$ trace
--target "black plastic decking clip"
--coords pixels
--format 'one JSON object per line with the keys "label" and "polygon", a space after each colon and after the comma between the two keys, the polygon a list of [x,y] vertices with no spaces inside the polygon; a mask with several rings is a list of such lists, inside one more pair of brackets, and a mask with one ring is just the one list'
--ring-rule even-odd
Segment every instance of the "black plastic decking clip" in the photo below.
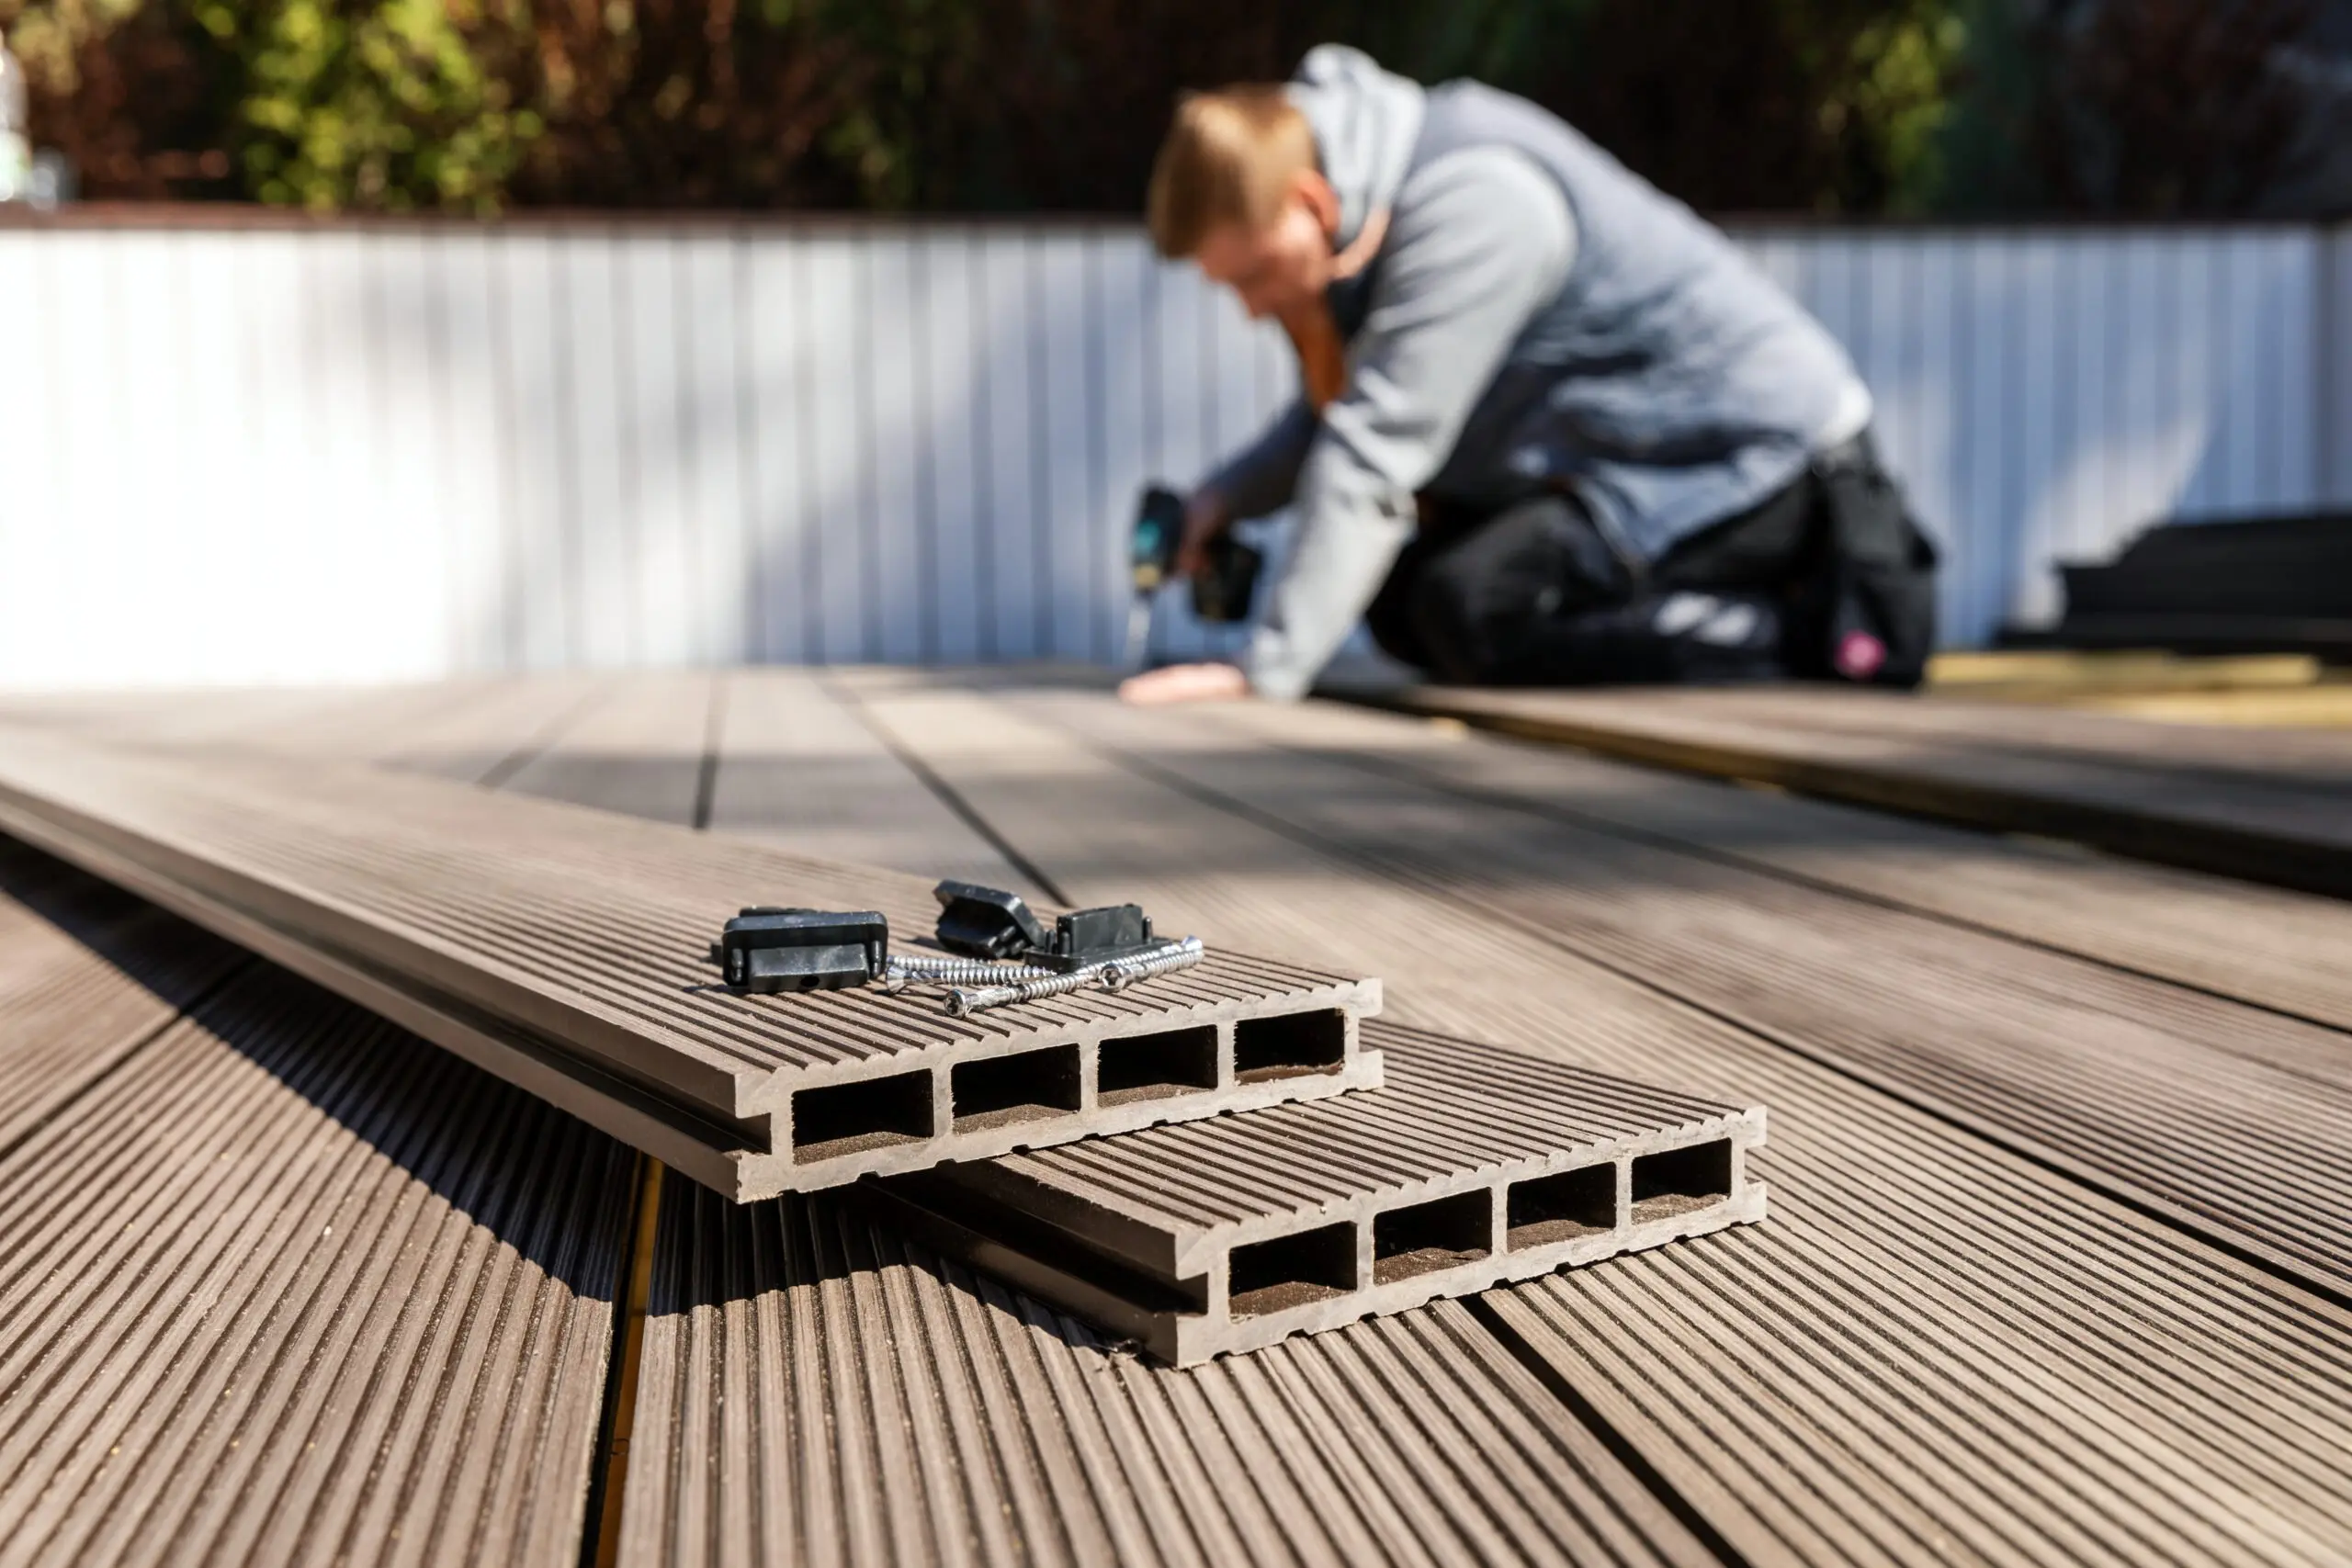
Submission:
{"label": "black plastic decking clip", "polygon": [[941,945],[951,952],[985,960],[1010,961],[1047,946],[1050,938],[1018,894],[952,880],[942,880],[933,890],[942,908],[935,933]]}
{"label": "black plastic decking clip", "polygon": [[842,988],[861,985],[881,974],[889,945],[887,919],[877,911],[824,911],[801,908],[756,907],[745,908],[725,923],[720,941],[710,947],[710,959],[721,967],[725,984],[731,989],[756,994]]}

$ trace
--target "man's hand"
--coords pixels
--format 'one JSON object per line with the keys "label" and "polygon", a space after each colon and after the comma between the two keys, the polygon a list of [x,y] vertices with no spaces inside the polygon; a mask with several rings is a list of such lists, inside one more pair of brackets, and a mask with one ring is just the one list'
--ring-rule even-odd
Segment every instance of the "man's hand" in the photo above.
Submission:
{"label": "man's hand", "polygon": [[1171,568],[1176,577],[1191,577],[1206,570],[1205,549],[1210,542],[1231,525],[1232,516],[1224,498],[1206,487],[1194,491],[1186,503],[1182,536]]}
{"label": "man's hand", "polygon": [[1121,699],[1135,705],[1160,705],[1192,702],[1237,700],[1251,694],[1248,678],[1237,665],[1221,662],[1204,662],[1168,666],[1127,678],[1117,690]]}

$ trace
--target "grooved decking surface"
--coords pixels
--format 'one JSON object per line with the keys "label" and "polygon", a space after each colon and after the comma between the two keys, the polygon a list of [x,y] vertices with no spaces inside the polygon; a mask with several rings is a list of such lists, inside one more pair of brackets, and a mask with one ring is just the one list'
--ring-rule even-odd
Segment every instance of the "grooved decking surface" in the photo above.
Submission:
{"label": "grooved decking surface", "polygon": [[396,1552],[403,1562],[574,1562],[598,1429],[633,1154],[582,1124],[289,976],[255,965],[121,1057],[103,1085],[67,1103],[0,1157],[0,1562],[330,1561]]}
{"label": "grooved decking surface", "polygon": [[[614,1266],[641,1240],[650,1271],[624,1450],[601,1371],[557,1386],[473,1313],[411,1313],[400,1348],[426,1382],[386,1374],[317,1406],[291,1485],[164,1486],[152,1456],[175,1442],[198,1477],[241,1475],[246,1379],[199,1377],[175,1403],[106,1404],[91,1380],[38,1413],[0,1382],[0,1452],[38,1494],[1,1493],[0,1561],[130,1558],[115,1544],[254,1540],[368,1560],[458,1541],[563,1543],[507,1557],[632,1562],[1155,1562],[2328,1563],[2352,1558],[2352,1329],[2329,1240],[2347,1162],[2312,1134],[2345,1081],[2344,906],[2329,899],[1693,781],[1356,709],[1118,711],[1086,683],[1031,675],[772,671],[41,705],[41,728],[242,755],[364,761],[935,874],[949,867],[1057,903],[1139,898],[1164,922],[1324,973],[1383,975],[1393,1022],[1771,1110],[1771,1221],[1172,1371],[823,1196],[731,1206],[673,1179],[642,1231],[627,1178],[578,1195],[483,1184],[451,1202],[489,1256],[537,1258],[583,1203]],[[0,1040],[0,1162],[39,1179],[28,1139],[98,1135],[127,1074],[192,1040],[270,1038],[274,977],[69,871],[21,853],[1,861],[0,1014],[50,1021]],[[320,1117],[394,1188],[513,1154],[445,1133],[465,1095],[368,1118],[293,1067],[270,1075],[286,1115]],[[0,1258],[98,1258],[182,1244],[184,1209],[153,1204],[28,1229],[0,1205]],[[40,1366],[79,1367],[114,1345],[220,1346],[265,1331],[217,1312],[195,1326],[125,1303],[76,1337],[51,1316]],[[2203,791],[2234,788],[2233,755],[2291,793],[2332,765],[2312,740],[2188,739]],[[2054,731],[1984,730],[1984,748],[2072,747],[2066,769],[2164,775],[2178,756],[2128,762],[2133,727],[2098,728],[2096,756]],[[599,1310],[560,1278],[502,1300],[497,1325]],[[118,1183],[194,1179],[151,1142],[113,1153]],[[265,1210],[299,1187],[236,1173],[215,1178]],[[1799,745],[1804,715],[1784,707],[1766,728]],[[522,1459],[499,1436],[556,1422]],[[113,1457],[87,1433],[132,1434]]]}
{"label": "grooved decking surface", "polygon": [[[1089,989],[959,1020],[928,989],[892,996],[870,987],[783,997],[730,995],[703,956],[723,920],[741,905],[774,901],[885,912],[902,948],[927,933],[938,912],[928,884],[763,847],[715,852],[707,840],[442,783],[330,765],[87,744],[19,729],[0,741],[0,823],[137,888],[372,1007],[413,997],[419,1012],[391,1015],[738,1198],[841,1185],[865,1175],[1377,1085],[1379,1060],[1358,1048],[1356,1019],[1378,1010],[1378,985],[1216,948],[1199,966],[1120,993]],[[1079,1100],[1014,1121],[964,1116],[950,1075],[957,1065],[1059,1048],[1071,1055]],[[1217,1031],[1221,1053],[1215,1081],[1115,1103],[1094,1093],[1093,1059],[1126,1042],[1185,1029]],[[889,1077],[910,1084],[924,1112],[922,1128],[820,1140],[804,1135],[803,1092]],[[1265,1075],[1237,1074],[1229,1038],[1236,1025],[1291,1016],[1335,1021],[1329,1063]]]}
{"label": "grooved decking surface", "polygon": [[899,1238],[824,1195],[729,1209],[683,1185],[667,1190],[619,1556],[624,1564],[844,1562],[1019,1563],[1439,1563],[1458,1561],[1706,1564],[1715,1559],[1477,1320],[1454,1303],[1179,1372],[1108,1347],[1087,1326]]}

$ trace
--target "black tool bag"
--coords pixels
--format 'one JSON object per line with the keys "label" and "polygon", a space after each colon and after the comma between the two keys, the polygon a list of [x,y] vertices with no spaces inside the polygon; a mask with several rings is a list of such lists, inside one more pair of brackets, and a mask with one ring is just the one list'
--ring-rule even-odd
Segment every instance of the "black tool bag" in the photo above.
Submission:
{"label": "black tool bag", "polygon": [[1937,551],[1908,513],[1900,488],[1862,442],[1815,463],[1810,482],[1815,497],[1815,534],[1807,569],[1793,586],[1782,651],[1791,673],[1804,678],[1905,689],[1919,685],[1935,645]]}

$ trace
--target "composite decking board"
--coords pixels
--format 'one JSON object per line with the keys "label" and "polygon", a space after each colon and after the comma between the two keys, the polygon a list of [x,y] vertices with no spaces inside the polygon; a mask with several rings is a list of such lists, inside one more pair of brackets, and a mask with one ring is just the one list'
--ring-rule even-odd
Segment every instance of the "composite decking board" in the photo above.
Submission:
{"label": "composite decking board", "polygon": [[423,732],[498,697],[504,686],[469,681],[370,687],[329,694],[317,705],[242,724],[206,743],[224,749],[331,758],[373,760],[386,755],[398,744],[396,737]]}
{"label": "composite decking board", "polygon": [[2334,730],[2352,729],[2352,682],[2339,679],[2331,683],[2267,692],[2151,694],[2102,699],[2096,705],[2100,711],[2167,724],[2251,729],[2307,728]]}
{"label": "composite decking board", "polygon": [[1702,855],[1738,862],[2344,1029],[2352,1029],[2352,976],[2325,955],[2352,949],[2352,907],[2338,899],[2122,860],[1815,800],[1639,770],[1573,751],[1340,705],[1314,702],[1277,713],[1244,704],[1212,716],[1231,735],[1430,785],[1476,802],[1521,807]]}
{"label": "composite decking board", "polygon": [[2275,818],[2278,833],[2324,848],[2339,844],[2346,829],[2340,793],[2352,779],[2352,747],[2326,734],[2154,724],[2110,716],[1905,696],[1799,690],[1647,694],[1569,692],[1476,693],[1431,687],[1432,705],[1467,696],[1482,710],[1573,719],[1671,737],[1686,731],[1702,742],[1718,735],[1736,744],[1777,739],[1795,755],[1816,754],[1826,761],[2000,790],[2196,827],[2246,830]]}
{"label": "composite decking board", "polygon": [[[756,1197],[1105,1132],[1368,1087],[1378,1080],[1378,1058],[1356,1048],[1355,1018],[1378,1009],[1377,983],[1308,972],[1219,948],[1199,967],[1119,993],[1085,992],[958,1021],[927,995],[860,990],[770,998],[734,997],[718,988],[702,953],[723,917],[746,899],[885,910],[903,934],[927,931],[937,910],[926,882],[592,812],[368,770],[82,745],[17,731],[0,762],[0,813],[12,826],[285,963],[541,1093],[548,1071],[577,1064],[560,1102],[735,1197]],[[1034,1051],[1069,1053],[1079,1102],[956,1125],[955,1064]],[[1215,1080],[1119,1102],[1096,1097],[1093,1066],[1103,1044],[1191,1027],[1216,1035]],[[837,1147],[794,1137],[788,1119],[803,1090],[903,1074],[927,1121]],[[1251,1019],[1306,1015],[1332,1020],[1338,1054],[1278,1077],[1245,1077],[1235,1069],[1234,1029]],[[604,1092],[605,1076],[711,1126],[649,1127],[643,1107]],[[465,1023],[467,1008],[537,1042],[537,1055]]]}
{"label": "composite decking board", "polygon": [[591,803],[635,817],[685,827],[694,826],[705,759],[711,736],[714,701],[724,687],[723,678],[708,671],[609,680],[556,739],[503,782],[506,792],[574,803]]}
{"label": "composite decking board", "polygon": [[[1453,718],[1646,763],[1769,784],[1849,803],[2077,841],[2142,859],[2336,897],[2352,896],[2352,811],[2333,760],[2315,762],[2313,780],[2292,781],[2222,770],[2213,758],[2156,765],[1900,732],[1894,728],[1807,727],[1763,708],[1740,709],[1720,695],[1712,706],[1608,694],[1410,688],[1355,695],[1404,711]],[[2139,725],[2139,729],[2165,735],[2188,733],[2193,727]]]}
{"label": "composite decking board", "polygon": [[619,1560],[625,1568],[723,1563],[1199,1564],[1531,1562],[1702,1563],[1715,1561],[1616,1458],[1456,1303],[1178,1373],[1108,1347],[1084,1325],[865,1222],[856,1211],[825,1195],[730,1207],[683,1183],[665,1190],[629,1460]]}
{"label": "composite decking board", "polygon": [[191,746],[201,750],[361,761],[393,768],[472,781],[548,738],[614,680],[611,676],[564,675],[474,680],[327,692],[255,693],[234,691],[117,692],[38,696],[12,694],[0,697],[0,720],[108,739]]}
{"label": "composite decking board", "polygon": [[1655,1131],[1725,1127],[1756,1114],[1753,1108],[1643,1082],[1587,1073],[1521,1053],[1374,1022],[1366,1027],[1394,1055],[1384,1092],[1008,1156],[940,1176],[993,1192],[1046,1191],[1154,1234],[1150,1249],[1123,1255],[1139,1265],[1191,1273],[1202,1247],[1293,1229],[1300,1218],[1326,1212],[1363,1193],[1420,1190],[1458,1174],[1543,1160],[1560,1150],[1634,1143]]}
{"label": "composite decking board", "polygon": [[[373,689],[352,694],[349,701],[328,711],[243,732],[222,749],[353,761],[468,780],[501,762],[583,705],[583,699],[604,684],[576,677],[542,677],[525,680],[478,680]],[[134,730],[124,738],[141,739]]]}
{"label": "composite decking board", "polygon": [[2352,1122],[2352,1038],[2337,1031],[1721,863],[1690,857],[1532,812],[1493,806],[1465,813],[1458,797],[1261,744],[1205,714],[1139,715],[1082,697],[1024,699],[1192,783],[1277,816],[1342,852],[1475,907],[1513,916],[1556,942],[2091,1179],[2325,1289],[2352,1295],[2352,1162],[2335,1129]]}
{"label": "composite decking board", "polygon": [[338,1561],[577,1562],[635,1158],[626,1147],[280,972],[255,965],[152,1040],[99,1094],[66,1105],[0,1161],[0,1563]]}
{"label": "composite decking board", "polygon": [[[1664,693],[1669,708],[1736,719],[1749,718],[1827,733],[1927,738],[1988,751],[2010,750],[2135,772],[2152,772],[2197,783],[2242,784],[2266,795],[2352,787],[2352,737],[2321,731],[2285,729],[2252,731],[2151,723],[2120,715],[2090,714],[1970,701],[1962,694],[1920,697],[1847,690],[1837,686],[1800,686],[1741,691],[1702,690]],[[1623,693],[1609,700],[1639,704],[1640,696]]]}
{"label": "composite decking board", "polygon": [[553,745],[595,699],[607,679],[569,675],[536,677],[526,681],[485,682],[452,707],[394,726],[352,748],[351,757],[392,770],[473,784],[501,781]]}
{"label": "composite decking board", "polygon": [[1380,1092],[1159,1129],[888,1179],[859,1194],[936,1249],[1005,1278],[1180,1366],[1539,1275],[1762,1220],[1767,1195],[1746,1169],[1765,1137],[1765,1111],[1566,1066],[1556,1061],[1373,1022],[1366,1034],[1382,1048],[1389,1078]]}
{"label": "composite decking board", "polygon": [[[1384,964],[1389,1018],[1655,1081],[1694,1083],[1771,1106],[1772,1220],[1699,1245],[1623,1259],[1485,1297],[1499,1304],[1536,1292],[1633,1303],[1633,1325],[1547,1359],[1562,1381],[1750,1562],[1906,1562],[1963,1548],[1991,1562],[2321,1561],[2352,1549],[2352,1486],[2339,1460],[2352,1431],[2352,1314],[1896,1099],[1619,977],[1535,937],[1125,771],[1008,705],[937,690],[875,701],[876,709],[1077,898],[1118,887],[1304,962]],[[1682,1293],[1673,1254],[1720,1256],[1727,1307]],[[1736,1310],[1766,1354],[1726,1354],[1718,1313]],[[2097,1519],[2105,1546],[2084,1551],[2068,1515]]]}
{"label": "composite decking board", "polygon": [[715,832],[752,838],[934,879],[948,877],[1015,890],[1035,902],[1046,897],[882,745],[854,713],[828,694],[820,676],[806,671],[777,669],[732,671],[728,680],[708,827]]}
{"label": "composite decking board", "polygon": [[[1178,1373],[1103,1347],[1082,1325],[876,1229],[823,1199],[729,1208],[682,1184],[666,1188],[623,1518],[624,1563],[831,1561],[862,1551],[877,1562],[1405,1562],[1460,1560],[1712,1562],[1655,1497],[1459,1308],[1442,1304],[1406,1325],[1379,1324],[1262,1353],[1252,1366]],[[812,850],[840,854],[872,843],[868,805],[835,792],[801,793],[782,769],[737,774],[745,791],[791,790],[790,802],[745,801],[763,821],[786,810]],[[922,857],[959,853],[969,830],[910,809],[910,849]],[[905,796],[918,780],[874,777],[876,795]],[[778,701],[771,711],[788,732],[800,711]],[[813,704],[824,694],[792,682],[780,691]],[[740,686],[728,698],[730,743],[739,713]],[[721,754],[718,798],[727,800],[729,755]],[[826,735],[837,708],[810,719]]]}
{"label": "composite decking board", "polygon": [[190,1003],[246,962],[243,953],[51,857],[0,839],[0,1151],[11,1148],[66,1103],[103,1077]]}

